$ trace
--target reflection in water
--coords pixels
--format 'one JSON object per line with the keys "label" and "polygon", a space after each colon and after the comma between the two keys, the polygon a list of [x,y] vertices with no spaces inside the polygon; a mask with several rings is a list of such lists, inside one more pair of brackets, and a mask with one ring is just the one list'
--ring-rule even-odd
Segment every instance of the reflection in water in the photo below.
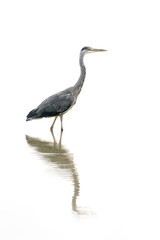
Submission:
{"label": "reflection in water", "polygon": [[49,142],[41,140],[37,138],[29,137],[31,136],[26,135],[26,139],[28,144],[36,150],[43,158],[43,159],[48,161],[55,166],[61,169],[68,170],[69,170],[74,187],[74,193],[72,199],[72,210],[80,214],[85,214],[87,213],[83,211],[83,212],[78,209],[77,204],[77,197],[79,194],[80,185],[79,182],[78,174],[74,164],[73,157],[73,156],[61,143],[61,137],[58,145],[56,142],[57,141],[51,142]]}

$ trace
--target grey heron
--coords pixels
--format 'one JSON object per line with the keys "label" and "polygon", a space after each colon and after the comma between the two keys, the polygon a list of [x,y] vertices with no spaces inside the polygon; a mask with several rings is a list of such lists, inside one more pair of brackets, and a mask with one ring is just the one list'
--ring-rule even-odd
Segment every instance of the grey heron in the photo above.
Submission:
{"label": "grey heron", "polygon": [[52,133],[53,132],[53,128],[57,118],[59,116],[61,120],[61,131],[63,131],[63,124],[62,119],[63,121],[63,115],[73,107],[77,100],[77,98],[82,88],[86,74],[86,68],[83,61],[85,54],[95,52],[101,52],[106,51],[108,50],[101,49],[97,49],[89,47],[83,47],[80,52],[79,62],[80,66],[81,73],[79,78],[75,85],[63,91],[57,93],[51,96],[46,99],[36,108],[31,111],[27,116],[26,122],[27,121],[37,119],[45,117],[55,117],[50,129]]}

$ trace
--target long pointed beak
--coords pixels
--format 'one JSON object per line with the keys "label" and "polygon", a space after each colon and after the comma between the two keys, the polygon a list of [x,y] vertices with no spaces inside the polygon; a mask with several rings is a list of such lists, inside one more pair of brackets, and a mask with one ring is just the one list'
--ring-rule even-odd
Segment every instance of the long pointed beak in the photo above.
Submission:
{"label": "long pointed beak", "polygon": [[91,49],[91,51],[96,52],[102,52],[107,51],[109,50],[101,49]]}

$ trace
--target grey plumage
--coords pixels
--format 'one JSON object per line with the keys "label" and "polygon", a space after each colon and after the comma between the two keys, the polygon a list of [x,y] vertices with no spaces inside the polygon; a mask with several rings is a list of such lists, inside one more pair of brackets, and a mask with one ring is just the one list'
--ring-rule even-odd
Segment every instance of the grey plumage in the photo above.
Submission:
{"label": "grey plumage", "polygon": [[[79,62],[81,70],[81,73],[79,78],[76,84],[72,87],[68,88],[65,90],[51,96],[46,99],[36,108],[31,111],[27,116],[26,122],[27,121],[34,119],[36,119],[45,117],[49,117],[56,116],[54,117],[60,116],[61,118],[61,130],[63,130],[62,127],[62,118],[63,114],[70,110],[75,103],[83,85],[86,73],[86,69],[83,60],[84,56],[86,53],[95,52],[105,51],[107,50],[98,49],[94,49],[90,47],[85,47],[81,49],[80,55]],[[52,125],[51,130],[53,130],[54,121]]]}
{"label": "grey plumage", "polygon": [[65,113],[73,104],[74,102],[74,97],[70,95],[70,89],[65,89],[67,90],[63,91],[51,96],[42,102],[37,108],[32,110],[27,116],[27,121],[29,120],[46,117],[57,116],[58,116]]}

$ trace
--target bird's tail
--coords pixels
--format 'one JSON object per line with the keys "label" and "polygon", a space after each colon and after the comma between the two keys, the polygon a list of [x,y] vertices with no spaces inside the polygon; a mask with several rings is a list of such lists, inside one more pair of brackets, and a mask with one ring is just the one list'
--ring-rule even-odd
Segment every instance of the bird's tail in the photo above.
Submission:
{"label": "bird's tail", "polygon": [[29,113],[27,116],[26,121],[30,121],[30,120],[38,118],[37,111],[37,109],[34,109],[30,112]]}

